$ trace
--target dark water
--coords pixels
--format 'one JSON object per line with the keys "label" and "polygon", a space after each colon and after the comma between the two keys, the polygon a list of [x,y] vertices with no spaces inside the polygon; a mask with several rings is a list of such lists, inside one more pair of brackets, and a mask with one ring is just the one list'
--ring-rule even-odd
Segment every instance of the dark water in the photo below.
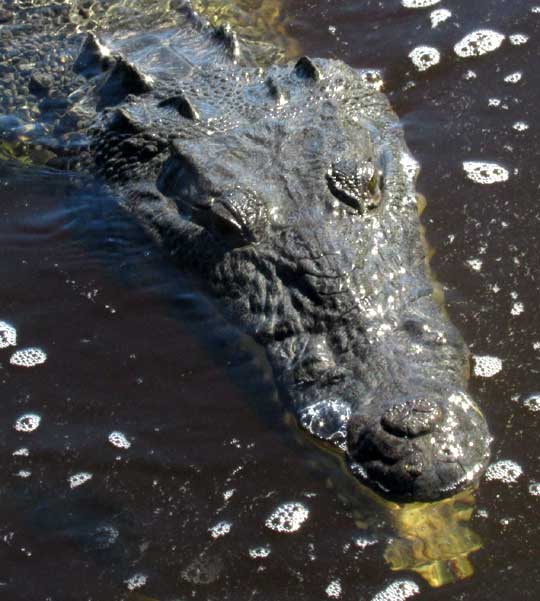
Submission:
{"label": "dark water", "polygon": [[[539,405],[533,395],[540,392],[539,242],[540,234],[540,147],[538,122],[540,13],[531,2],[495,0],[443,2],[425,9],[404,8],[399,1],[289,2],[283,9],[287,33],[310,55],[340,57],[354,66],[381,69],[386,91],[403,121],[411,150],[423,167],[417,188],[429,199],[422,217],[434,255],[430,265],[443,285],[449,311],[466,337],[477,360],[471,387],[487,416],[494,438],[494,462],[503,461],[476,493],[436,506],[394,508],[353,485],[340,471],[339,462],[286,425],[261,353],[218,318],[190,281],[184,280],[102,193],[75,175],[0,163],[0,318],[17,328],[17,348],[38,347],[48,355],[45,363],[28,369],[9,364],[14,347],[0,349],[1,387],[0,592],[9,600],[172,600],[404,599],[408,590],[418,599],[469,600],[537,599],[540,594],[540,484]],[[452,47],[467,34],[483,28],[507,35],[499,48],[480,57],[458,58]],[[496,163],[508,171],[508,180],[487,184],[471,182],[462,166],[465,161]],[[299,530],[285,534],[267,526],[267,518],[286,503],[296,503]],[[407,58],[413,47],[437,47],[441,63],[420,73]],[[42,418],[32,433],[16,430],[17,420],[28,413]],[[429,13],[444,7],[453,15],[433,29]],[[408,581],[400,594],[386,588],[399,581]],[[485,364],[498,372],[483,378],[478,368]],[[511,34],[528,36],[525,44],[511,44]],[[504,80],[514,72],[522,75],[515,84]]]}

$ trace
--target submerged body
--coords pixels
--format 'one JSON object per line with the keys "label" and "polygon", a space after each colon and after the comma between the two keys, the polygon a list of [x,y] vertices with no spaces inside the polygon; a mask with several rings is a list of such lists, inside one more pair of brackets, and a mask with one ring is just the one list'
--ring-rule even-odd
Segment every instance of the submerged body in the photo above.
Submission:
{"label": "submerged body", "polygon": [[177,262],[197,275],[219,308],[266,349],[277,383],[301,426],[344,450],[353,473],[378,490],[408,499],[437,499],[477,482],[489,458],[489,435],[485,420],[466,390],[468,355],[465,343],[434,298],[425,263],[414,186],[416,167],[406,148],[400,126],[385,97],[340,61],[300,59],[295,65],[274,66],[264,71],[254,64],[233,31],[226,27],[213,28],[196,15],[187,2],[176,2],[180,27],[87,38],[73,68],[80,83],[69,111],[90,124],[90,158],[124,206]]}

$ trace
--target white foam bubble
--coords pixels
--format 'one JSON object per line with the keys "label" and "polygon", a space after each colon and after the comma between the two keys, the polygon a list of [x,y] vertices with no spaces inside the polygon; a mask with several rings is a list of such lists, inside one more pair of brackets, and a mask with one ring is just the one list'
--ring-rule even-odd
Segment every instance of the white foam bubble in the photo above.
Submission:
{"label": "white foam bubble", "polygon": [[504,77],[504,82],[512,84],[518,83],[522,79],[523,73],[518,71],[508,75],[508,76]]}
{"label": "white foam bubble", "polygon": [[28,448],[24,447],[17,449],[11,454],[14,456],[19,456],[28,457],[30,454],[30,452]]}
{"label": "white foam bubble", "polygon": [[209,528],[210,535],[211,533],[212,538],[216,539],[224,536],[228,534],[232,527],[232,522],[222,521]]}
{"label": "white foam bubble", "polygon": [[268,546],[261,546],[257,547],[249,548],[248,555],[253,559],[264,559],[268,557],[271,553],[271,548]]}
{"label": "white foam bubble", "polygon": [[17,334],[16,330],[13,326],[6,322],[0,320],[0,348],[6,348],[10,346],[16,346],[17,342]]}
{"label": "white foam bubble", "polygon": [[437,4],[442,0],[401,0],[401,4],[406,8],[423,8],[432,6]]}
{"label": "white foam bubble", "polygon": [[506,483],[513,483],[517,482],[523,471],[520,465],[511,460],[500,460],[490,465],[486,470],[485,479],[489,481],[497,480]]}
{"label": "white foam bubble", "polygon": [[476,72],[472,70],[468,70],[463,76],[465,80],[472,80],[477,78],[477,76]]}
{"label": "white foam bubble", "polygon": [[279,532],[284,532],[289,533],[298,531],[309,516],[309,511],[303,504],[296,502],[289,503],[286,503],[278,507],[266,520],[265,525],[270,529]]}
{"label": "white foam bubble", "polygon": [[509,177],[509,173],[507,169],[495,163],[476,161],[466,161],[462,164],[468,178],[474,182],[485,185],[507,181]]}
{"label": "white foam bubble", "polygon": [[540,482],[533,482],[535,481],[531,482],[528,488],[529,492],[532,496],[540,496]]}
{"label": "white foam bubble", "polygon": [[31,471],[29,470],[18,470],[20,471],[15,474],[18,477],[26,479],[27,478],[31,476]]}
{"label": "white foam bubble", "polygon": [[236,489],[231,489],[227,490],[222,493],[223,495],[224,501],[228,502],[236,492]]}
{"label": "white foam bubble", "polygon": [[529,129],[529,125],[526,122],[520,121],[513,123],[513,129],[517,131],[525,131]]}
{"label": "white foam bubble", "polygon": [[517,34],[513,34],[509,36],[509,40],[512,45],[522,45],[528,42],[529,40],[529,36],[525,34],[521,34],[519,33]]}
{"label": "white foam bubble", "polygon": [[118,431],[114,431],[109,434],[108,440],[111,444],[117,448],[128,449],[131,447],[131,443],[123,433]]}
{"label": "white foam bubble", "polygon": [[510,312],[512,316],[517,316],[523,313],[525,309],[523,303],[521,302],[515,302],[512,307]]}
{"label": "white foam bubble", "polygon": [[540,393],[530,395],[524,399],[523,404],[526,408],[533,412],[540,412]]}
{"label": "white foam bubble", "polygon": [[454,50],[457,55],[464,58],[480,56],[493,51],[499,48],[506,36],[492,30],[482,29],[473,32],[467,35],[454,46]]}
{"label": "white foam bubble", "polygon": [[414,581],[406,580],[401,580],[393,583],[373,597],[372,601],[404,601],[420,592],[420,588]]}
{"label": "white foam bubble", "polygon": [[488,101],[488,106],[493,107],[499,108],[503,110],[509,110],[509,105],[505,103],[504,103],[498,98],[490,98]]}
{"label": "white foam bubble", "polygon": [[357,537],[354,541],[355,546],[362,550],[364,550],[370,546],[377,544],[378,540],[373,538],[361,537]]}
{"label": "white foam bubble", "polygon": [[531,13],[539,14],[540,12],[540,6],[533,6],[535,7],[531,7]]}
{"label": "white foam bubble", "polygon": [[408,56],[418,71],[424,71],[432,67],[440,62],[440,53],[436,48],[428,46],[418,46],[411,51]]}
{"label": "white foam bubble", "polygon": [[128,579],[124,581],[128,590],[133,591],[142,588],[147,582],[147,576],[141,573],[137,573]]}
{"label": "white foam bubble", "polygon": [[21,416],[16,420],[14,427],[16,431],[28,433],[34,431],[40,426],[41,420],[41,416],[32,413],[28,413]]}
{"label": "white foam bubble", "polygon": [[69,477],[68,480],[71,489],[73,489],[80,486],[84,484],[93,478],[92,474],[88,472],[80,472]]}
{"label": "white foam bubble", "polygon": [[500,358],[486,355],[482,356],[476,355],[473,357],[474,361],[474,375],[477,377],[489,378],[499,373],[502,369],[503,362]]}
{"label": "white foam bubble", "polygon": [[442,23],[449,19],[452,15],[451,11],[442,7],[441,9],[437,9],[431,12],[430,19],[432,24],[432,28],[435,28]]}
{"label": "white foam bubble", "polygon": [[480,259],[471,259],[466,261],[467,265],[469,265],[469,267],[475,271],[480,272],[482,268],[484,262]]}
{"label": "white foam bubble", "polygon": [[34,347],[18,350],[10,357],[10,364],[23,367],[32,367],[43,363],[46,361],[47,357],[46,353],[41,349]]}
{"label": "white foam bubble", "polygon": [[342,588],[340,580],[336,578],[336,580],[331,581],[325,590],[326,594],[329,598],[336,599],[340,598],[342,592]]}

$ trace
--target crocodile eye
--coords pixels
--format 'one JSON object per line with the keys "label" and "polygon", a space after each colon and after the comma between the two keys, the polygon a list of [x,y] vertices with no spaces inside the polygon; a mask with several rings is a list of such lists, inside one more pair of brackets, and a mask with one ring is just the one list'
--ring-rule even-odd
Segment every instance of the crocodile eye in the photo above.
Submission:
{"label": "crocodile eye", "polygon": [[220,195],[202,202],[198,202],[193,205],[194,212],[193,214],[194,220],[205,227],[230,247],[239,247],[260,242],[266,232],[269,218],[265,203],[257,195],[248,190],[232,189]]}
{"label": "crocodile eye", "polygon": [[380,185],[379,181],[380,179],[380,174],[377,170],[371,178],[368,183],[368,190],[373,197],[377,194],[378,189]]}
{"label": "crocodile eye", "polygon": [[361,213],[375,208],[380,204],[382,187],[382,172],[370,161],[360,162],[348,160],[340,160],[332,164],[326,175],[326,178],[330,192],[339,200]]}
{"label": "crocodile eye", "polygon": [[248,227],[243,222],[242,217],[228,201],[220,199],[213,199],[206,205],[199,205],[195,214],[195,220],[206,227],[210,231],[229,245],[234,247],[247,245],[252,241]]}

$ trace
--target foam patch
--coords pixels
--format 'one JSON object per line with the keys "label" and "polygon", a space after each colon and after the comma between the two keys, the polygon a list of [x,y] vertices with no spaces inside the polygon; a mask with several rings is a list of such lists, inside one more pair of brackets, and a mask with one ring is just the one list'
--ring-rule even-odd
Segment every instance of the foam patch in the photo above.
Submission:
{"label": "foam patch", "polygon": [[47,357],[46,353],[42,350],[38,348],[33,347],[31,348],[21,349],[13,354],[10,359],[10,364],[22,367],[33,367],[42,364],[46,361]]}
{"label": "foam patch", "polygon": [[41,417],[36,414],[29,413],[21,416],[16,420],[14,427],[16,431],[28,433],[35,431],[40,425],[41,421]]}
{"label": "foam patch", "polygon": [[401,4],[406,8],[423,8],[432,6],[438,4],[441,0],[401,0]]}
{"label": "foam patch", "polygon": [[342,593],[342,589],[341,584],[339,580],[334,580],[329,584],[325,590],[327,596],[332,599],[338,599]]}
{"label": "foam patch", "polygon": [[469,267],[474,271],[480,272],[482,268],[483,264],[483,260],[476,258],[478,259],[471,259],[466,262]]}
{"label": "foam patch", "polygon": [[139,573],[132,576],[128,579],[124,581],[128,590],[133,591],[142,588],[147,582],[147,575]]}
{"label": "foam patch", "polygon": [[528,488],[529,492],[532,496],[540,496],[540,483],[538,482],[531,482]]}
{"label": "foam patch", "polygon": [[420,592],[420,588],[415,582],[408,580],[401,580],[393,583],[373,597],[372,601],[404,601]]}
{"label": "foam patch", "polygon": [[265,559],[271,554],[271,550],[269,546],[259,546],[261,547],[256,547],[249,549],[248,554],[253,559]]}
{"label": "foam patch", "polygon": [[364,537],[360,536],[362,537],[357,537],[354,541],[355,546],[360,549],[364,550],[369,547],[374,545],[377,544],[378,540],[373,538],[368,538]]}
{"label": "foam patch", "polygon": [[418,71],[425,71],[440,62],[440,53],[436,48],[428,46],[418,46],[411,51],[408,56]]}
{"label": "foam patch", "polygon": [[540,412],[540,394],[532,394],[523,400],[523,405],[528,409],[533,412]]}
{"label": "foam patch", "polygon": [[504,78],[504,82],[506,83],[515,84],[522,80],[522,73],[520,72],[515,72],[511,74],[510,74]]}
{"label": "foam patch", "polygon": [[504,35],[492,30],[483,29],[472,32],[466,36],[454,46],[454,50],[457,55],[463,58],[475,57],[483,55],[493,51],[499,48],[505,38]]}
{"label": "foam patch", "polygon": [[110,433],[108,438],[109,442],[114,446],[118,448],[127,449],[131,448],[131,443],[123,433],[118,431],[114,431]]}
{"label": "foam patch", "polygon": [[23,448],[16,449],[12,454],[13,456],[17,456],[28,457],[30,454],[29,449],[25,447],[21,447]]}
{"label": "foam patch", "polygon": [[487,378],[492,377],[497,374],[502,370],[502,360],[499,358],[487,355],[483,356],[478,356],[476,355],[473,357],[474,361],[474,375],[477,377],[482,377]]}
{"label": "foam patch", "polygon": [[0,349],[9,347],[10,346],[16,346],[17,342],[17,333],[15,328],[8,323],[0,320]]}
{"label": "foam patch", "polygon": [[232,527],[232,523],[224,521],[218,523],[209,529],[210,535],[211,533],[212,538],[216,539],[224,536],[228,534]]}
{"label": "foam patch", "polygon": [[278,507],[267,519],[265,523],[266,527],[272,530],[279,532],[290,533],[298,531],[309,516],[309,511],[303,504],[296,502],[286,503]]}
{"label": "foam patch", "polygon": [[485,479],[489,481],[497,480],[508,484],[517,482],[523,472],[521,466],[512,460],[500,460],[490,465],[486,470]]}
{"label": "foam patch", "polygon": [[462,164],[468,178],[475,183],[486,185],[503,182],[509,180],[509,173],[507,169],[495,163],[476,161],[467,161]]}
{"label": "foam patch", "polygon": [[444,8],[433,10],[430,15],[430,19],[432,24],[432,28],[435,28],[442,23],[449,19],[452,15],[451,11]]}
{"label": "foam patch", "polygon": [[74,489],[84,484],[92,479],[93,475],[88,472],[80,472],[69,477],[68,482],[69,482],[70,488]]}
{"label": "foam patch", "polygon": [[524,304],[521,302],[515,302],[511,308],[510,312],[512,316],[517,316],[523,313],[525,310]]}
{"label": "foam patch", "polygon": [[528,42],[529,40],[529,36],[525,34],[513,34],[509,36],[509,40],[512,45],[522,45]]}

